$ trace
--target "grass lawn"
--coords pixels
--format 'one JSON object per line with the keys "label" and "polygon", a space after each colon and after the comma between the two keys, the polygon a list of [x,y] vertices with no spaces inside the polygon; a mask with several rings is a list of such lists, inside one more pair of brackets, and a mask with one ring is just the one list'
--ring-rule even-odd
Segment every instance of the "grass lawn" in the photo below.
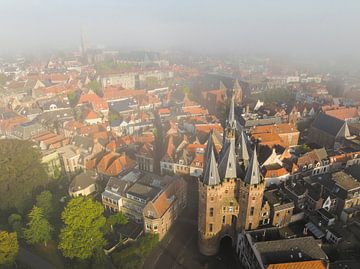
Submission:
{"label": "grass lawn", "polygon": [[57,268],[61,269],[65,269],[63,260],[62,256],[55,243],[56,242],[51,241],[47,244],[46,248],[43,244],[34,246],[34,251],[40,256],[52,264]]}

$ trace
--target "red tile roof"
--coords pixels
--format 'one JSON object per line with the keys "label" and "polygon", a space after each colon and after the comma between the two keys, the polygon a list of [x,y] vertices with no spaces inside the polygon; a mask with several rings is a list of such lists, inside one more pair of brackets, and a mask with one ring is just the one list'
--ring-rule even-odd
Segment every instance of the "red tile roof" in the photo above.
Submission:
{"label": "red tile roof", "polygon": [[316,260],[312,261],[294,262],[293,262],[277,264],[271,264],[266,268],[269,269],[325,269],[327,268],[324,262],[320,260]]}
{"label": "red tile roof", "polygon": [[325,113],[326,114],[328,115],[336,118],[342,120],[350,119],[359,117],[358,111],[357,108],[353,107],[348,108],[344,107],[343,108],[339,108],[331,110],[326,110]]}

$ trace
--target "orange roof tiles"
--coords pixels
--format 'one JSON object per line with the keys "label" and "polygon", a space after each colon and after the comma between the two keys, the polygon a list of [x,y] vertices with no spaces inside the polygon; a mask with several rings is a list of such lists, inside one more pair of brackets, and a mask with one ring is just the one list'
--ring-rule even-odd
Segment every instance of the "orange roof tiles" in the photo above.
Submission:
{"label": "orange roof tiles", "polygon": [[111,100],[124,99],[137,96],[140,95],[144,95],[147,93],[143,90],[140,90],[124,89],[120,87],[114,86],[108,86],[110,87],[106,87],[103,91],[105,101],[106,100]]}
{"label": "orange roof tiles", "polygon": [[200,107],[183,107],[183,112],[188,113],[192,115],[206,115],[208,114],[208,110],[204,108]]}
{"label": "orange roof tiles", "polygon": [[100,97],[94,93],[90,93],[83,94],[80,96],[78,104],[84,104],[88,103],[92,105],[94,109],[99,110],[106,110],[108,109],[108,105],[107,102]]}
{"label": "orange roof tiles", "polygon": [[265,168],[265,173],[264,177],[266,178],[270,178],[279,177],[289,174],[289,173],[285,168],[281,167],[279,168],[272,169],[270,168]]}
{"label": "orange roof tiles", "polygon": [[168,108],[160,108],[159,107],[158,112],[160,115],[165,114],[170,114],[170,109]]}
{"label": "orange roof tiles", "polygon": [[326,110],[325,113],[326,114],[328,115],[336,118],[342,120],[350,119],[359,117],[358,111],[357,108],[353,107],[348,107],[350,108],[343,107],[345,108],[339,108],[331,110]]}
{"label": "orange roof tiles", "polygon": [[287,133],[298,132],[298,130],[294,124],[288,123],[281,123],[281,124],[259,126],[257,126],[251,130],[251,134],[256,134],[269,133],[278,134]]}
{"label": "orange roof tiles", "polygon": [[196,124],[195,127],[197,132],[201,132],[208,133],[213,129],[213,130],[218,132],[221,133],[223,132],[223,129],[220,124],[216,124],[209,123],[211,124]]}
{"label": "orange roof tiles", "polygon": [[71,120],[71,121],[65,123],[64,125],[64,129],[69,130],[74,130],[74,131],[82,127],[84,127],[84,124],[81,123],[75,120]]}
{"label": "orange roof tiles", "polygon": [[269,269],[325,269],[327,268],[324,262],[320,260],[316,260],[312,261],[294,262],[293,262],[277,264],[271,264],[266,268]]}
{"label": "orange roof tiles", "polygon": [[89,110],[85,112],[85,116],[84,119],[87,120],[97,119],[101,117],[98,114],[92,110]]}

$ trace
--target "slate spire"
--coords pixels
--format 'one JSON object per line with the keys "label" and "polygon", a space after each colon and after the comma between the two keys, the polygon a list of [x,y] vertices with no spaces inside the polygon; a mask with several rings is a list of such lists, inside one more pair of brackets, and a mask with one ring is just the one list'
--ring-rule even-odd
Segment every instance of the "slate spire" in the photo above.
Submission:
{"label": "slate spire", "polygon": [[257,156],[256,145],[249,165],[247,168],[246,173],[244,180],[244,182],[251,185],[258,184],[261,182],[261,174],[258,160]]}
{"label": "slate spire", "polygon": [[217,164],[214,152],[214,148],[212,148],[211,148],[209,153],[208,151],[208,158],[209,158],[206,162],[203,177],[203,183],[207,185],[211,186],[215,185],[220,184],[220,178],[219,176]]}
{"label": "slate spire", "polygon": [[230,140],[230,141],[219,164],[219,175],[221,179],[237,178],[237,174],[236,172],[237,167],[235,147],[235,140]]}

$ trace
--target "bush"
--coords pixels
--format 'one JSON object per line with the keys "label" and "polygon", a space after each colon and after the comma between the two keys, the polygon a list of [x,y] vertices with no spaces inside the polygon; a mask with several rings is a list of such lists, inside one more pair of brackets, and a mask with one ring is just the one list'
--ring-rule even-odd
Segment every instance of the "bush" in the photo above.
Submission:
{"label": "bush", "polygon": [[132,269],[141,268],[144,263],[145,259],[158,243],[159,239],[158,235],[151,234],[147,234],[140,238],[136,243],[129,247],[119,252],[113,254],[112,256],[114,264],[120,269]]}

